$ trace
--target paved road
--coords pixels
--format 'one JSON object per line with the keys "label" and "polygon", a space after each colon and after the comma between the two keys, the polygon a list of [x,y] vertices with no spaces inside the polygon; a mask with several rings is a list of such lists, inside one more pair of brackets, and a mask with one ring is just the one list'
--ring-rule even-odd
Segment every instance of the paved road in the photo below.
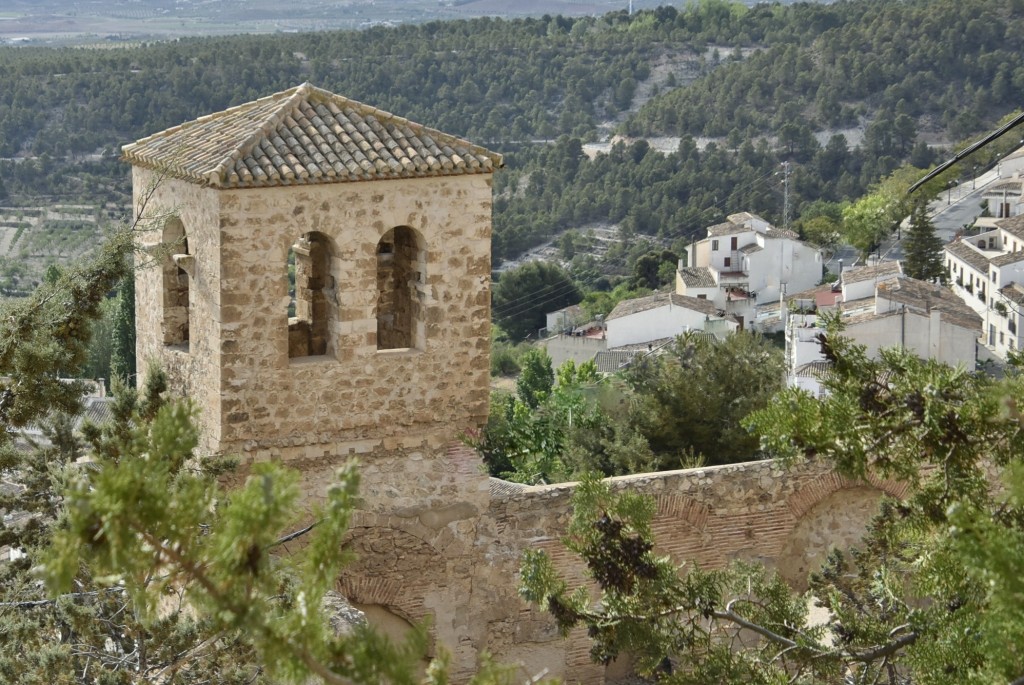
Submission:
{"label": "paved road", "polygon": [[[928,204],[936,235],[945,243],[952,241],[956,233],[966,225],[972,224],[981,214],[982,195],[986,187],[999,178],[997,171],[993,169],[984,173],[972,181],[967,181],[949,190],[942,192],[939,197]],[[905,257],[901,242],[894,237],[884,242],[880,251],[884,259],[901,260]]]}

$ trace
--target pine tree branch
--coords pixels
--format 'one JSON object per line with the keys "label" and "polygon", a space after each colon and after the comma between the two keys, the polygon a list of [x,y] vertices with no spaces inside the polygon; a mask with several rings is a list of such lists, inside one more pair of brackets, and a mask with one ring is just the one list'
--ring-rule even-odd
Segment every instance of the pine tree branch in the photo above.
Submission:
{"label": "pine tree branch", "polygon": [[324,519],[320,519],[301,529],[286,535],[280,538],[270,545],[265,549],[269,550],[298,538],[313,530],[316,526],[323,522]]}
{"label": "pine tree branch", "polygon": [[50,599],[42,600],[31,600],[16,602],[0,602],[0,608],[30,608],[51,605],[65,598],[74,598],[92,596],[113,592],[115,593],[124,591],[124,586],[114,586],[114,587],[93,591],[66,593]]}

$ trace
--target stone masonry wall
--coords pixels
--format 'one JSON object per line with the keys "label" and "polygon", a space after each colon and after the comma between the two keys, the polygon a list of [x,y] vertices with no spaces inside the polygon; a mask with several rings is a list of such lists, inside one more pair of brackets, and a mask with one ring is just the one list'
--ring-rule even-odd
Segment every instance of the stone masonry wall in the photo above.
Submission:
{"label": "stone masonry wall", "polygon": [[[148,361],[155,361],[167,372],[174,392],[190,397],[202,410],[199,418],[206,445],[217,444],[220,431],[217,407],[219,393],[220,365],[219,327],[220,321],[220,238],[217,231],[219,204],[216,192],[174,179],[162,178],[155,172],[135,167],[133,171],[134,204],[137,212],[141,211],[138,242],[144,255],[137,259],[136,280],[136,308],[137,356],[140,374],[145,375]],[[168,250],[160,247],[165,224],[179,219],[188,241],[188,251],[194,258],[188,266],[189,342],[183,346],[164,345],[165,299],[161,264]],[[169,246],[170,252],[181,252],[184,245]]]}
{"label": "stone masonry wall", "polygon": [[[221,367],[219,409],[222,431],[218,451],[232,451],[249,458],[303,459],[310,456],[372,450],[394,436],[441,435],[450,441],[466,428],[478,426],[487,416],[489,370],[484,363],[489,349],[489,308],[491,188],[488,175],[364,183],[222,191],[219,222],[222,254]],[[338,314],[327,355],[288,359],[287,292],[287,249],[306,232],[316,232],[329,238]],[[381,237],[399,225],[414,229],[425,248],[425,265],[416,282],[399,286],[415,289],[416,307],[424,333],[420,347],[377,350],[378,248]]]}
{"label": "stone masonry wall", "polygon": [[[669,555],[680,564],[696,564],[704,568],[720,568],[735,560],[757,561],[778,569],[786,580],[798,588],[805,587],[807,573],[817,567],[830,547],[849,548],[860,539],[883,493],[902,498],[907,487],[893,482],[856,483],[841,477],[819,464],[803,464],[787,470],[772,460],[724,466],[612,478],[613,488],[630,489],[655,497],[657,508],[653,526],[657,552]],[[569,519],[573,484],[527,487],[492,480],[492,501],[477,546],[488,551],[479,587],[500,587],[503,579],[515,578],[519,559],[525,549],[543,549],[572,583],[584,580],[582,566],[565,550],[560,540]],[[542,667],[573,682],[602,683],[605,670],[589,662],[589,640],[584,633],[572,635],[563,643],[555,662],[550,654],[556,634],[549,618],[513,599],[503,617],[488,624],[488,650],[509,660],[522,662],[525,673],[533,674]],[[508,587],[496,591],[491,605],[510,595]],[[536,657],[548,653],[547,664]]]}
{"label": "stone masonry wall", "polygon": [[[489,385],[489,352],[491,178],[486,175],[218,191],[171,179],[161,179],[145,211],[150,217],[175,213],[182,221],[194,261],[189,286],[190,343],[187,349],[162,344],[164,307],[160,267],[140,269],[137,276],[138,359],[158,361],[171,375],[176,390],[194,399],[202,412],[204,450],[241,455],[244,462],[264,459],[303,460],[392,449],[399,445],[444,444],[486,420]],[[313,232],[325,237],[330,254],[329,313],[327,354],[289,358],[287,254],[301,236]],[[387,281],[398,289],[410,347],[378,350],[377,304],[396,301],[379,295],[377,248],[382,236],[400,226],[416,232],[415,268]],[[134,169],[136,200],[156,181],[155,173]],[[150,230],[139,241],[146,247],[159,244],[161,230]],[[401,242],[397,256],[411,262],[408,246]]]}
{"label": "stone masonry wall", "polygon": [[[410,465],[416,478],[444,479],[443,472],[431,476],[419,469],[423,462],[433,463],[475,487],[465,490],[449,481],[449,499],[422,500],[405,498],[396,485],[390,499],[382,492],[371,492],[376,509],[366,508],[356,516],[348,543],[360,556],[340,580],[340,587],[353,601],[380,606],[408,621],[430,620],[434,639],[452,652],[455,682],[467,680],[481,651],[487,650],[501,661],[520,665],[524,678],[544,671],[572,682],[604,683],[605,669],[590,663],[588,638],[582,633],[561,639],[548,615],[525,605],[516,593],[521,555],[527,549],[544,549],[571,582],[583,582],[583,570],[559,542],[571,515],[572,484],[528,487],[482,477],[476,453],[460,445],[391,464],[399,477]],[[736,559],[762,562],[778,569],[798,589],[831,546],[847,548],[859,540],[883,493],[902,497],[906,488],[893,482],[857,483],[840,477],[818,464],[805,464],[786,470],[776,463],[769,461],[614,478],[614,488],[629,488],[656,497],[657,513],[653,526],[658,552],[671,555],[678,563],[717,569]]]}

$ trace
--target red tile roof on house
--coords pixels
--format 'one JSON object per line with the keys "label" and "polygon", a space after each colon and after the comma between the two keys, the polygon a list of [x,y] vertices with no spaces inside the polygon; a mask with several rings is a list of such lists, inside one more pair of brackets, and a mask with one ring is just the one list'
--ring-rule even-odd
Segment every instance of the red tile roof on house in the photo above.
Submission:
{"label": "red tile roof on house", "polygon": [[389,113],[306,84],[176,126],[123,147],[123,159],[135,165],[153,169],[196,183],[221,188],[258,187],[489,173],[502,166],[502,157],[481,147]]}

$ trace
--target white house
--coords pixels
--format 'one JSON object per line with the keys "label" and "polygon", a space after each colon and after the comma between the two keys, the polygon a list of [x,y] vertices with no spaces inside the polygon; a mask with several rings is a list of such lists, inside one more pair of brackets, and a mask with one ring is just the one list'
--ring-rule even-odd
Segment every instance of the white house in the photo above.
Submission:
{"label": "white house", "polygon": [[[975,365],[977,340],[981,330],[982,318],[945,287],[904,276],[898,262],[884,262],[877,265],[849,269],[843,273],[839,290],[829,289],[827,299],[833,303],[829,308],[838,308],[845,325],[843,335],[866,347],[869,355],[876,356],[882,348],[896,347],[908,350],[923,358],[931,358],[950,364],[962,364],[973,371]],[[809,303],[823,300],[815,290],[794,296],[805,304],[799,309],[794,305],[786,326],[786,352],[788,383],[821,395],[820,379],[828,368],[820,347],[821,329],[816,306]]]}
{"label": "white house", "polygon": [[721,335],[733,332],[738,328],[738,323],[725,317],[711,301],[673,293],[657,293],[651,296],[621,301],[606,318],[606,332],[608,349],[612,349],[628,345],[640,344],[676,336],[688,331],[705,331]]}
{"label": "white house", "polygon": [[729,216],[726,222],[707,228],[708,237],[688,246],[688,267],[677,270],[676,289],[677,294],[710,299],[718,308],[735,317],[742,325],[754,321],[758,306],[775,305],[783,294],[805,290],[818,283],[822,276],[822,257],[819,250],[799,240],[797,233],[775,227],[754,214],[744,212]]}
{"label": "white house", "polygon": [[945,245],[945,263],[953,291],[982,317],[984,329],[983,342],[990,351],[1001,359],[1005,359],[1009,350],[1020,350],[1022,341],[1020,337],[1020,306],[1017,301],[1024,279],[1024,214],[996,221],[992,229],[973,236],[967,236]]}

